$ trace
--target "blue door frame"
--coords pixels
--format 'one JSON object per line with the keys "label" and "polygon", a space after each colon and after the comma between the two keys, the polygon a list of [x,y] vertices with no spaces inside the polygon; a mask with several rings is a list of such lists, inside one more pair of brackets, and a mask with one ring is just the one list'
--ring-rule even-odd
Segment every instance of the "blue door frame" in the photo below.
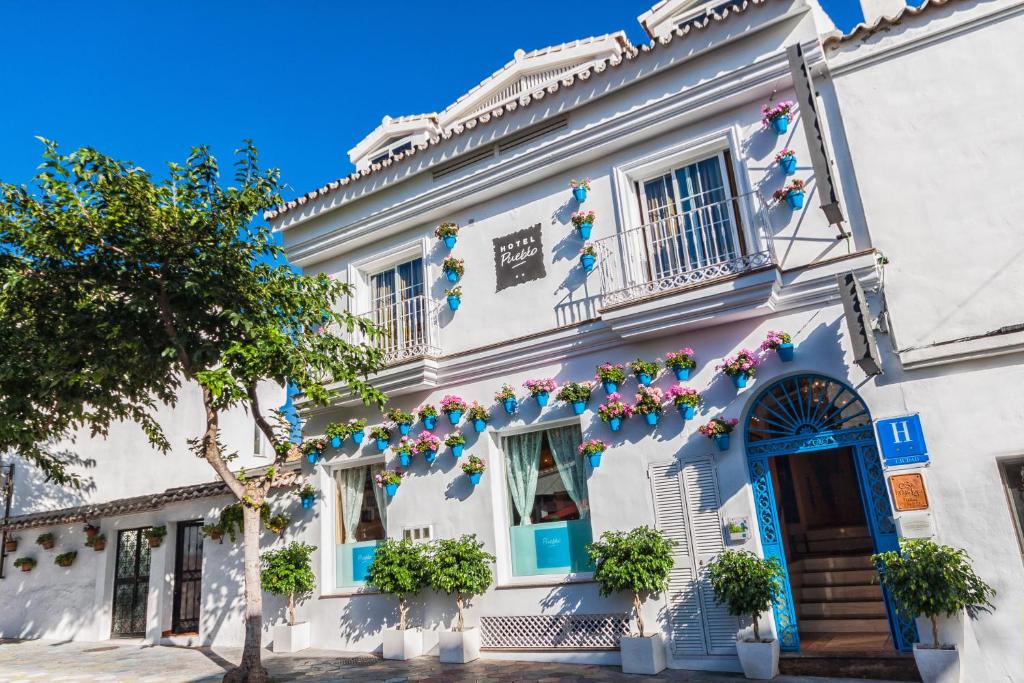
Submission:
{"label": "blue door frame", "polygon": [[[899,549],[898,537],[874,434],[867,408],[853,389],[831,378],[815,375],[800,375],[779,380],[762,391],[752,405],[747,422],[745,445],[764,557],[778,559],[787,578],[773,609],[781,650],[800,651],[797,619],[768,459],[777,456],[823,451],[849,447],[853,452],[861,498],[876,553]],[[894,645],[901,651],[910,650],[917,637],[914,621],[900,618],[888,592],[883,592]]]}

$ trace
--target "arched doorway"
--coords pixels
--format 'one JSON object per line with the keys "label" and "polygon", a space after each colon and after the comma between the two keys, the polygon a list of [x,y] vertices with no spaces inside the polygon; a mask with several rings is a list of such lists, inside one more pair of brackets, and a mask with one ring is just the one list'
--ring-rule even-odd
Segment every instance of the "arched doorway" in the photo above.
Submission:
{"label": "arched doorway", "polygon": [[[898,539],[868,409],[856,392],[844,383],[822,375],[804,374],[781,378],[760,392],[752,404],[745,424],[745,444],[764,556],[777,558],[786,570],[784,590],[773,609],[782,650],[800,651],[802,630],[806,639],[821,642],[824,633],[851,631],[872,620],[856,616],[858,608],[876,617],[874,629],[883,631],[882,639],[892,638],[889,647],[907,651],[916,640],[915,623],[899,618],[887,594],[879,594],[877,585],[842,585],[846,577],[870,577],[870,566],[865,567],[869,553],[898,549]],[[847,623],[824,623],[826,609],[833,620],[846,619]],[[876,623],[883,618],[888,620],[889,634],[884,633],[885,622]],[[877,608],[869,603],[874,592]],[[805,618],[805,629],[800,628],[800,618]],[[809,582],[810,576],[826,578]],[[866,592],[859,599],[857,589]],[[801,617],[797,604],[805,611]]]}

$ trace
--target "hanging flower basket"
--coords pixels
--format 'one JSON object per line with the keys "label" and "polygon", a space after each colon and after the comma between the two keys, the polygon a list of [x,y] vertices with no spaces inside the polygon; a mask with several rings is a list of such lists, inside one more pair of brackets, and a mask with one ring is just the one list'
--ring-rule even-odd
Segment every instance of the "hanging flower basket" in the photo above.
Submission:
{"label": "hanging flower basket", "polygon": [[719,450],[724,451],[728,450],[730,445],[729,440],[729,435],[735,428],[738,423],[738,419],[734,418],[727,420],[723,418],[717,417],[711,419],[709,422],[699,428],[700,433],[705,436],[714,441]]}
{"label": "hanging flower basket", "polygon": [[665,399],[664,394],[660,388],[641,385],[638,389],[635,403],[633,407],[633,411],[644,415],[646,421],[649,426],[656,426],[664,409],[663,403]]}
{"label": "hanging flower basket", "polygon": [[300,450],[307,457],[307,461],[311,464],[316,464],[322,456],[323,452],[326,447],[326,441],[321,438],[314,438],[303,441]]}
{"label": "hanging flower basket", "polygon": [[466,402],[458,396],[452,395],[445,395],[440,402],[442,412],[447,415],[450,423],[453,427],[458,424],[467,408]]}
{"label": "hanging flower basket", "polygon": [[442,241],[446,248],[450,250],[455,246],[459,229],[458,224],[447,222],[438,226],[435,230],[435,236]]}
{"label": "hanging flower basket", "polygon": [[476,486],[480,483],[482,475],[486,468],[485,462],[477,456],[471,455],[465,463],[461,466],[464,473],[467,474],[472,485]]}
{"label": "hanging flower basket", "polygon": [[448,435],[445,440],[445,443],[450,449],[452,456],[457,459],[462,456],[465,447],[466,439],[460,432],[455,432]]}
{"label": "hanging flower basket", "polygon": [[401,465],[406,468],[410,467],[413,453],[416,452],[416,441],[407,436],[403,436],[393,448],[394,452],[398,455]]}
{"label": "hanging flower basket", "polygon": [[736,388],[742,388],[747,386],[748,380],[756,375],[756,366],[760,363],[754,352],[748,349],[741,349],[739,353],[734,357],[729,357],[723,358],[722,363],[715,367],[731,378]]}
{"label": "hanging flower basket", "polygon": [[55,557],[55,565],[65,568],[72,566],[77,556],[77,551],[71,551],[69,552],[60,554]]}
{"label": "hanging flower basket", "polygon": [[37,562],[34,558],[28,557],[16,558],[13,563],[14,567],[18,568],[27,573],[32,571],[37,564]]}
{"label": "hanging flower basket", "polygon": [[623,420],[629,417],[633,414],[633,408],[622,401],[621,396],[617,393],[611,393],[606,398],[606,402],[598,408],[598,414],[601,419],[609,425],[611,431],[616,432],[621,428]]}
{"label": "hanging flower basket", "polygon": [[591,236],[592,226],[596,219],[596,214],[593,210],[584,212],[575,212],[571,214],[571,221],[577,230],[580,236],[584,240],[589,240]]}
{"label": "hanging flower basket", "polygon": [[461,304],[462,294],[461,286],[456,286],[445,290],[446,299],[450,310],[454,312],[458,310]]}
{"label": "hanging flower basket", "polygon": [[689,379],[691,371],[696,367],[696,363],[694,359],[694,352],[692,348],[686,347],[677,352],[670,352],[666,354],[665,366],[672,370],[677,380],[684,381]]}
{"label": "hanging flower basket", "polygon": [[590,188],[590,178],[580,178],[569,181],[573,196],[577,203],[581,204],[586,200],[588,192]]}
{"label": "hanging flower basket", "polygon": [[446,277],[450,283],[454,283],[458,282],[465,272],[464,260],[451,257],[447,257],[442,263],[442,267]]}
{"label": "hanging flower basket", "polygon": [[792,113],[795,109],[795,104],[791,101],[783,101],[774,105],[762,104],[762,123],[766,128],[770,126],[776,133],[782,134],[787,132],[789,123],[792,117]]}
{"label": "hanging flower basket", "polygon": [[605,391],[608,395],[617,393],[620,386],[624,383],[626,376],[624,365],[620,364],[603,363],[597,367],[596,374],[596,379],[601,382]]}
{"label": "hanging flower basket", "polygon": [[156,548],[160,547],[167,533],[167,529],[166,526],[155,526],[144,530],[143,535],[147,538],[148,544],[150,548]]}
{"label": "hanging flower basket", "polygon": [[359,445],[363,442],[365,435],[366,420],[357,419],[351,419],[347,426],[347,433],[351,435],[354,444]]}
{"label": "hanging flower basket", "polygon": [[517,400],[513,388],[507,383],[502,385],[501,389],[495,394],[495,400],[502,404],[507,414],[513,414],[517,408]]}
{"label": "hanging flower basket", "polygon": [[378,451],[382,453],[385,452],[388,446],[392,435],[390,429],[383,425],[377,425],[371,429],[371,437],[375,440]]}
{"label": "hanging flower basket", "polygon": [[397,492],[405,473],[400,470],[387,470],[376,475],[375,480],[378,487],[384,488],[388,497],[390,498],[395,496]]}
{"label": "hanging flower basket", "polygon": [[557,399],[571,404],[575,415],[581,415],[585,410],[592,392],[591,385],[583,383],[570,382],[563,385],[559,390],[556,396]]}
{"label": "hanging flower basket", "polygon": [[548,378],[542,379],[531,379],[526,381],[523,385],[536,400],[539,406],[543,407],[548,405],[550,393],[556,390],[556,383],[554,379]]}
{"label": "hanging flower basket", "polygon": [[795,175],[797,168],[797,158],[795,152],[787,148],[783,148],[780,152],[776,154],[775,159],[785,176]]}
{"label": "hanging flower basket", "polygon": [[413,420],[413,415],[397,408],[393,408],[385,413],[386,418],[398,427],[400,434],[404,436],[410,433]]}
{"label": "hanging flower basket", "polygon": [[87,547],[91,547],[94,551],[99,552],[105,550],[106,539],[104,534],[98,534],[92,538],[88,539],[85,544]]}
{"label": "hanging flower basket", "polygon": [[587,274],[593,271],[595,267],[597,259],[597,255],[596,248],[592,245],[586,244],[580,252],[580,263],[583,269]]}
{"label": "hanging flower basket", "polygon": [[660,368],[660,363],[658,359],[654,361],[649,361],[638,358],[628,364],[633,372],[639,384],[646,387],[650,385],[657,376]]}
{"label": "hanging flower basket", "polygon": [[438,412],[437,408],[430,404],[424,404],[417,412],[417,416],[421,421],[426,430],[431,431],[435,429],[437,420]]}
{"label": "hanging flower basket", "polygon": [[[49,532],[39,535],[36,540],[36,543],[46,550],[49,550],[54,548],[56,540],[54,534]],[[94,536],[90,538],[96,538]]]}
{"label": "hanging flower basket", "polygon": [[304,509],[311,509],[315,500],[316,492],[313,486],[307,483],[300,488],[298,495]]}
{"label": "hanging flower basket", "polygon": [[578,451],[581,456],[587,457],[592,468],[596,468],[600,466],[601,460],[603,453],[608,447],[602,440],[592,439],[583,443],[578,447]]}
{"label": "hanging flower basket", "polygon": [[773,193],[773,199],[778,202],[785,201],[789,207],[795,210],[802,209],[804,205],[805,189],[805,181],[798,179],[793,179],[787,186]]}
{"label": "hanging flower basket", "polygon": [[765,340],[761,346],[761,351],[775,350],[781,362],[791,362],[794,358],[795,351],[791,336],[787,332],[781,331],[769,331]]}
{"label": "hanging flower basket", "polygon": [[692,419],[695,415],[696,409],[702,401],[700,394],[695,390],[680,384],[670,388],[667,394],[668,398],[674,403],[684,420]]}
{"label": "hanging flower basket", "polygon": [[337,449],[342,446],[347,430],[346,426],[340,423],[331,423],[326,426],[325,431],[326,436],[330,441],[331,448]]}
{"label": "hanging flower basket", "polygon": [[5,542],[4,547],[6,553],[13,553],[17,551],[18,544],[19,540],[17,537],[9,536]]}
{"label": "hanging flower basket", "polygon": [[437,453],[442,443],[440,438],[428,431],[425,431],[419,434],[413,447],[414,451],[423,455],[426,462],[431,463],[436,459]]}

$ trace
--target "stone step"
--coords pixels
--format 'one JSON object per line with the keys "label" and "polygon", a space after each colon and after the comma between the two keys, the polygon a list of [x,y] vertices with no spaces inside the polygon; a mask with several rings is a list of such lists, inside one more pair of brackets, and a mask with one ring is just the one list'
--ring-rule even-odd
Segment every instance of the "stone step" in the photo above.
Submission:
{"label": "stone step", "polygon": [[800,632],[815,633],[848,633],[852,632],[867,633],[889,633],[889,624],[887,618],[816,618],[806,617],[799,619],[798,626]]}
{"label": "stone step", "polygon": [[801,602],[796,605],[797,613],[800,618],[809,618],[820,617],[831,618],[860,617],[883,618],[887,616],[885,605],[880,599],[873,601],[844,601],[822,602]]}
{"label": "stone step", "polygon": [[840,538],[865,538],[870,539],[870,532],[866,526],[852,526],[848,527],[835,527],[816,529],[811,529],[804,532],[808,540],[828,540]]}
{"label": "stone step", "polygon": [[920,678],[913,657],[908,655],[882,656],[872,652],[869,656],[810,655],[783,653],[779,663],[780,673],[789,676],[816,676],[834,678],[845,678],[920,682]]}
{"label": "stone step", "polygon": [[794,563],[795,571],[803,572],[856,569],[875,569],[869,556],[855,555],[837,556],[809,557],[801,559]]}
{"label": "stone step", "polygon": [[806,549],[808,553],[817,554],[835,553],[856,554],[867,554],[872,552],[873,548],[873,541],[869,538],[831,538],[833,539],[812,540],[808,540]]}
{"label": "stone step", "polygon": [[799,600],[807,602],[841,600],[883,600],[883,594],[880,584],[872,585],[852,585],[818,586],[804,587],[799,590]]}
{"label": "stone step", "polygon": [[806,572],[799,575],[799,582],[793,581],[802,588],[816,586],[825,586],[872,585],[878,582],[877,573],[873,570],[848,570],[813,572]]}

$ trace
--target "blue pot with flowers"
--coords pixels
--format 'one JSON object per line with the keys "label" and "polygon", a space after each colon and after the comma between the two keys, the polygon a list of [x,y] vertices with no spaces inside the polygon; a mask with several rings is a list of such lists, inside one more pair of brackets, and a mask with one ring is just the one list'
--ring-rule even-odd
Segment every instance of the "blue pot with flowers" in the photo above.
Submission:
{"label": "blue pot with flowers", "polygon": [[805,189],[805,184],[803,180],[797,179],[793,179],[790,183],[783,188],[774,192],[772,197],[778,202],[785,201],[790,208],[794,210],[798,210],[802,209],[804,205]]}
{"label": "blue pot with flowers", "polygon": [[735,417],[729,420],[721,417],[714,417],[707,423],[699,428],[700,433],[713,441],[720,451],[728,451],[730,444],[729,436],[739,422]]}
{"label": "blue pot with flowers", "polygon": [[356,431],[351,432],[352,440],[357,446],[363,443],[365,437],[365,433],[362,428],[361,428]]}
{"label": "blue pot with flowers", "polygon": [[644,387],[650,386],[657,374],[660,368],[658,361],[649,361],[638,358],[628,364],[633,372],[639,384]]}
{"label": "blue pot with flowers", "polygon": [[452,283],[457,283],[464,273],[465,267],[464,260],[451,257],[446,257],[442,263],[442,269],[448,281]]}
{"label": "blue pot with flowers", "polygon": [[603,453],[608,447],[602,440],[592,439],[583,443],[578,447],[578,451],[581,457],[586,457],[592,468],[596,468],[600,466]]}
{"label": "blue pot with flowers", "polygon": [[306,484],[299,490],[299,495],[303,509],[308,509],[312,508],[315,500],[315,490],[310,484]]}
{"label": "blue pot with flowers", "polygon": [[754,351],[744,348],[739,351],[735,357],[730,356],[723,358],[722,362],[715,368],[721,371],[729,377],[737,389],[743,388],[747,386],[749,378],[752,378],[756,372],[756,368],[759,363],[758,357]]}
{"label": "blue pot with flowers", "polygon": [[588,243],[583,248],[580,253],[580,263],[585,272],[589,273],[593,271],[595,267],[597,258],[596,253],[596,248]]}
{"label": "blue pot with flowers", "polygon": [[461,466],[464,473],[468,476],[470,483],[474,486],[478,485],[481,481],[481,477],[486,468],[484,461],[477,456],[471,455]]}
{"label": "blue pot with flowers", "polygon": [[776,154],[775,159],[785,176],[791,176],[795,174],[797,169],[797,158],[795,152],[787,148],[783,148],[780,152]]}
{"label": "blue pot with flowers", "polygon": [[300,448],[301,452],[306,456],[307,460],[310,464],[315,464],[319,461],[326,446],[326,441],[320,437],[303,441]]}
{"label": "blue pot with flowers", "polygon": [[700,394],[694,389],[681,385],[672,386],[667,393],[667,398],[673,402],[683,419],[688,420],[694,417],[696,408],[702,400]]}
{"label": "blue pot with flowers", "polygon": [[445,290],[445,293],[448,305],[451,311],[454,312],[458,310],[461,304],[462,293],[461,286],[457,286]]}
{"label": "blue pot with flowers", "polygon": [[768,104],[762,105],[761,111],[762,115],[762,122],[765,127],[770,127],[778,134],[787,133],[790,120],[795,109],[795,104],[791,101],[782,101],[776,104]]}
{"label": "blue pot with flowers", "polygon": [[570,185],[573,196],[575,200],[578,204],[582,204],[586,200],[590,184],[589,177],[570,180]]}
{"label": "blue pot with flowers", "polygon": [[435,236],[440,239],[446,248],[450,251],[455,246],[459,229],[458,224],[447,222],[438,226],[435,230]]}
{"label": "blue pot with flowers", "polygon": [[446,395],[440,400],[441,412],[447,415],[450,424],[453,426],[457,425],[461,419],[463,414],[467,408],[466,402],[458,396],[450,395]]}
{"label": "blue pot with flowers", "polygon": [[591,210],[585,211],[575,212],[571,214],[571,221],[577,230],[580,237],[584,240],[590,240],[593,224],[596,219],[596,213]]}
{"label": "blue pot with flowers", "polygon": [[761,346],[762,351],[774,350],[781,362],[792,362],[795,354],[795,349],[793,344],[791,335],[784,331],[769,331],[764,341]]}

